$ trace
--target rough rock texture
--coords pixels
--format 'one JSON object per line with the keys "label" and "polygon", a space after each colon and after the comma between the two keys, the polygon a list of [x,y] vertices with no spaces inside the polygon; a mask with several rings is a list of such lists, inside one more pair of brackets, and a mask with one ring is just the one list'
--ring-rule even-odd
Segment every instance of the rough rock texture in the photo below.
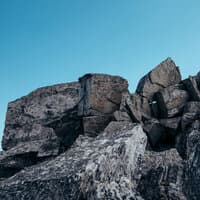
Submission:
{"label": "rough rock texture", "polygon": [[194,77],[190,76],[189,78],[183,81],[183,83],[189,92],[190,94],[191,99],[194,101],[200,101],[200,92],[198,88],[197,77]]}
{"label": "rough rock texture", "polygon": [[[79,88],[79,84],[74,82],[75,83],[62,84],[41,88],[18,100],[9,103],[7,112],[5,129],[2,144],[3,149],[7,150],[19,144],[27,141],[40,140],[46,137],[51,137],[52,132],[49,135],[48,131],[44,131],[42,127],[51,127],[55,128],[55,133],[59,135],[61,133],[56,129],[61,129],[65,123],[69,123],[75,120],[72,118],[77,118],[77,104],[79,99],[78,92]],[[59,128],[53,126],[54,122],[60,120]],[[71,118],[69,119],[63,119],[66,118]]]}
{"label": "rough rock texture", "polygon": [[3,150],[0,154],[0,199],[5,200],[131,200],[199,200],[200,196],[200,101],[199,97],[200,91],[200,72],[196,75],[182,81],[179,70],[173,61],[168,58],[141,79],[135,93],[128,92],[128,82],[121,77],[102,74],[88,74],[80,78],[78,82],[55,85],[38,89],[28,95],[10,103],[9,102],[2,144]]}
{"label": "rough rock texture", "polygon": [[156,152],[146,151],[144,157],[144,161],[142,169],[142,176],[138,186],[138,190],[142,196],[146,200],[160,199],[173,200],[186,200],[186,197],[184,193],[184,163],[176,150],[177,149],[172,149],[162,152]]}
{"label": "rough rock texture", "polygon": [[111,114],[115,111],[118,110],[120,105],[122,96],[122,92],[128,91],[128,82],[124,79],[118,76],[114,76],[101,74],[86,74],[86,75],[82,77],[79,79],[81,87],[80,92],[79,114],[79,115],[84,116],[96,115],[100,113],[103,114]]}
{"label": "rough rock texture", "polygon": [[173,117],[181,113],[185,105],[189,99],[189,95],[188,95],[187,91],[183,90],[180,85],[173,85],[161,90],[160,91],[155,93],[153,97],[153,101],[155,102],[152,107],[153,109],[154,115],[158,118],[168,118]]}
{"label": "rough rock texture", "polygon": [[96,136],[101,132],[103,132],[103,131],[107,125],[108,125],[111,120],[112,122],[113,116],[111,115],[106,115],[104,116],[93,116],[83,117],[83,124],[84,134],[86,135],[95,137]]}
{"label": "rough rock texture", "polygon": [[131,118],[127,112],[119,111],[115,111],[113,114],[114,117],[116,121],[125,121],[132,122]]}
{"label": "rough rock texture", "polygon": [[105,133],[93,139],[85,136],[80,136],[76,142],[70,150],[54,159],[32,167],[28,168],[12,177],[0,183],[0,199],[9,200],[23,199],[27,200],[34,199],[57,199],[55,200],[72,199],[76,200],[87,199],[97,200],[106,199],[142,199],[139,194],[135,191],[136,182],[138,174],[138,170],[137,166],[144,154],[147,140],[145,133],[142,130],[141,126],[132,124],[127,130],[125,126],[123,131],[114,132],[110,134]]}
{"label": "rough rock texture", "polygon": [[149,108],[151,103],[152,103],[152,96],[161,89],[168,87],[168,86],[178,84],[181,80],[181,75],[179,71],[179,69],[171,58],[168,58],[162,62],[140,80],[137,87],[136,92],[138,94],[142,97],[142,110],[150,116],[152,115],[151,109]]}
{"label": "rough rock texture", "polygon": [[83,117],[83,129],[86,134],[95,136],[101,132],[108,124],[112,120],[112,116],[115,111],[119,109],[123,93],[128,91],[128,82],[124,79],[118,76],[114,76],[103,74],[87,74],[80,78],[79,79],[80,85],[80,89],[79,93],[80,101],[78,107],[78,114]]}

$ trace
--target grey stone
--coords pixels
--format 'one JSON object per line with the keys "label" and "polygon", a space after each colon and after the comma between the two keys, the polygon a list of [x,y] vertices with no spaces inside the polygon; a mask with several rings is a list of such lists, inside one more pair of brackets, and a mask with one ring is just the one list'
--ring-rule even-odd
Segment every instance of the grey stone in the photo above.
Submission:
{"label": "grey stone", "polygon": [[163,88],[179,83],[181,80],[181,76],[178,68],[174,62],[174,61],[169,58],[162,62],[146,75],[140,80],[136,90],[137,93],[144,97],[148,98],[152,97],[153,94]]}
{"label": "grey stone", "polygon": [[[190,200],[198,200],[200,195],[200,161],[199,157],[200,153],[200,145],[199,141],[195,141],[195,148],[191,147],[193,148],[191,150],[194,152],[191,152],[185,166],[185,180],[184,184],[185,194],[187,195],[187,199]],[[199,140],[199,135],[198,138]],[[197,139],[196,136],[195,138]]]}
{"label": "grey stone", "polygon": [[196,77],[189,76],[189,78],[184,80],[183,83],[185,86],[190,96],[191,100],[196,101],[200,101],[200,90],[199,90]]}
{"label": "grey stone", "polygon": [[143,160],[142,168],[141,173],[142,174],[137,188],[143,198],[146,200],[168,199],[173,200],[185,200],[187,199],[184,192],[184,167],[184,163],[182,159],[179,155],[176,149],[172,149],[162,152],[158,152],[146,151]]}
{"label": "grey stone", "polygon": [[191,101],[187,103],[184,108],[184,113],[200,113],[200,102],[196,101]]}
{"label": "grey stone", "polygon": [[200,102],[189,102],[185,105],[183,114],[181,122],[182,131],[186,131],[187,129],[191,129],[193,122],[195,122],[195,121],[200,119]]}
{"label": "grey stone", "polygon": [[187,144],[186,148],[187,154],[187,159],[189,159],[192,155],[193,154],[195,153],[196,146],[197,146],[199,142],[200,144],[200,131],[198,130],[192,130],[191,132],[187,134]]}
{"label": "grey stone", "polygon": [[132,122],[132,121],[128,113],[127,112],[119,111],[115,111],[113,114],[116,121],[125,121]]}
{"label": "grey stone", "polygon": [[[195,85],[192,78],[188,81],[192,89],[182,82],[178,84],[181,77],[178,69],[171,59],[167,59],[145,76],[140,82],[136,94],[129,94],[127,80],[120,77],[98,74],[88,74],[81,78],[79,83],[62,84],[41,88],[24,97],[13,102],[9,103],[3,140],[4,151],[0,153],[0,200],[40,200],[44,199],[59,200],[116,200],[155,200],[159,199],[182,200],[198,200],[200,196],[200,102],[195,101],[191,102],[194,91],[200,87],[200,72],[195,78]],[[153,118],[152,108],[157,118]]]}
{"label": "grey stone", "polygon": [[144,123],[144,127],[143,128],[145,132],[146,132],[151,145],[154,147],[159,144],[162,139],[163,135],[165,132],[165,130],[161,125],[158,120],[154,119],[150,119],[152,120],[149,120]]}
{"label": "grey stone", "polygon": [[133,122],[141,122],[142,120],[143,109],[142,106],[142,100],[140,96],[136,94],[131,95],[129,98],[126,98],[125,105],[126,108],[129,114],[130,115]]}
{"label": "grey stone", "polygon": [[145,134],[142,130],[141,126],[137,125],[130,130],[124,130],[120,132],[109,134],[105,133],[94,138],[82,136],[79,136],[75,143],[68,151],[54,159],[25,169],[14,176],[0,182],[0,199],[9,200],[53,199],[62,200],[80,200],[84,199],[93,200],[108,199],[106,200],[117,199],[132,199],[141,200],[143,199],[137,191],[136,191],[138,176],[140,172],[138,165],[144,154],[147,140]]}
{"label": "grey stone", "polygon": [[162,126],[173,132],[177,132],[181,121],[181,117],[174,117],[176,118],[161,119],[159,121]]}
{"label": "grey stone", "polygon": [[166,122],[163,126],[157,119],[151,119],[146,121],[145,122],[143,126],[144,131],[146,132],[150,143],[153,150],[157,151],[161,151],[172,148],[175,146],[175,140],[177,132],[173,129],[165,126],[167,125]]}
{"label": "grey stone", "polygon": [[114,76],[103,74],[87,74],[82,77],[79,80],[81,87],[79,95],[80,96],[79,111],[79,115],[81,116],[85,116],[103,114],[111,114],[115,111],[119,109],[121,101],[122,95],[122,93],[128,91],[128,82],[124,79],[118,76]]}
{"label": "grey stone", "polygon": [[133,122],[142,122],[144,118],[151,118],[151,112],[150,105],[147,98],[142,97],[136,93],[132,94],[128,93],[126,93],[122,95],[122,102],[120,106],[120,110],[127,112],[131,118]]}
{"label": "grey stone", "polygon": [[114,120],[113,116],[111,115],[106,115],[104,116],[95,116],[83,117],[83,126],[84,134],[88,136],[94,137],[98,135],[98,134],[102,132],[109,123],[110,121]]}
{"label": "grey stone", "polygon": [[189,96],[187,92],[181,88],[181,85],[173,85],[175,86],[170,86],[166,88],[161,90],[158,92],[154,94],[153,101],[155,101],[155,103],[152,107],[153,111],[155,116],[159,118],[168,118],[176,116],[182,112],[185,105],[188,101],[189,100]]}
{"label": "grey stone", "polygon": [[[2,143],[2,147],[4,150],[8,150],[24,142],[40,140],[50,137],[52,131],[49,132],[47,128],[53,128],[57,136],[62,136],[60,140],[65,141],[65,137],[69,137],[69,135],[76,136],[80,133],[79,129],[81,125],[80,123],[81,121],[77,116],[79,98],[78,94],[79,88],[79,83],[74,82],[74,83],[61,84],[57,85],[40,88],[25,96],[10,103],[9,103],[6,117],[6,121],[4,133]],[[72,123],[74,128],[69,130],[64,131],[62,127],[66,125],[66,123]],[[58,131],[62,129],[62,134]],[[74,134],[74,129],[76,131]]]}
{"label": "grey stone", "polygon": [[106,128],[104,130],[105,133],[108,134],[113,134],[113,133],[117,134],[117,132],[121,132],[126,130],[130,130],[136,125],[134,124],[126,121],[116,122],[118,121],[114,121],[110,122]]}

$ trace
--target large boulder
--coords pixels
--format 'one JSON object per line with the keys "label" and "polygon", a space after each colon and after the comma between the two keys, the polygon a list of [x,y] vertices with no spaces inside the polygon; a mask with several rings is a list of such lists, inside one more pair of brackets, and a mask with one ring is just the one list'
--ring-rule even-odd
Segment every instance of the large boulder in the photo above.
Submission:
{"label": "large boulder", "polygon": [[180,127],[181,121],[181,117],[176,117],[174,118],[160,119],[159,121],[161,125],[167,129],[173,134],[175,134],[178,130]]}
{"label": "large boulder", "polygon": [[81,84],[80,93],[79,114],[81,116],[86,116],[102,114],[111,114],[115,111],[118,110],[121,102],[122,94],[123,92],[128,91],[128,82],[124,79],[118,76],[114,76],[103,74],[87,74],[80,78],[79,77],[80,86]]}
{"label": "large boulder", "polygon": [[151,119],[144,122],[143,128],[147,135],[149,140],[149,142],[153,150],[160,151],[161,151],[172,148],[175,146],[175,142],[176,136],[177,135],[180,122],[180,118],[176,118],[174,119],[164,119],[160,120],[160,121],[156,119]]}
{"label": "large boulder", "polygon": [[90,136],[93,137],[97,136],[99,133],[103,132],[103,131],[107,125],[108,125],[110,121],[114,120],[112,115],[108,115],[104,116],[93,116],[83,117],[83,122],[82,120],[83,125],[84,135]]}
{"label": "large boulder", "polygon": [[200,122],[200,102],[189,102],[185,105],[181,121],[181,128],[176,138],[176,147],[178,150],[180,154],[184,159],[188,159],[190,153],[194,153],[189,149],[194,148],[197,143],[197,139],[199,138]]}
{"label": "large boulder", "polygon": [[103,74],[87,74],[79,79],[80,85],[80,89],[79,93],[80,101],[78,107],[78,112],[79,116],[83,117],[83,130],[85,135],[95,136],[102,132],[107,125],[111,121],[115,119],[112,117],[115,111],[119,110],[122,98],[122,94],[128,91],[128,82],[124,79],[118,76],[114,76]]}
{"label": "large boulder", "polygon": [[115,120],[118,121],[125,121],[132,122],[132,120],[128,113],[123,111],[118,111],[120,110],[116,111],[113,113],[113,115]]}
{"label": "large boulder", "polygon": [[198,140],[196,136],[195,146],[193,143],[193,147],[190,150],[192,151],[187,155],[189,155],[185,168],[185,178],[184,187],[186,195],[188,200],[198,200],[200,195],[200,143],[199,138],[200,140],[199,133],[198,134]]}
{"label": "large boulder", "polygon": [[161,125],[158,120],[154,119],[153,119],[146,121],[144,124],[143,128],[147,135],[150,143],[153,148],[157,147],[157,145],[160,145],[162,139],[165,133],[165,130]]}
{"label": "large boulder", "polygon": [[[6,117],[6,121],[4,133],[2,143],[2,147],[4,150],[8,150],[17,146],[25,144],[30,143],[29,151],[36,151],[36,147],[31,143],[36,141],[40,144],[44,142],[47,146],[51,146],[53,140],[59,140],[54,147],[58,150],[62,144],[66,147],[70,144],[69,140],[74,139],[80,134],[81,125],[81,121],[77,114],[78,110],[78,106],[77,105],[79,101],[79,83],[76,82],[72,83],[62,84],[40,88],[25,96],[10,103],[9,103]],[[36,145],[38,146],[38,155],[41,155],[41,145]],[[51,156],[48,150],[47,156]],[[44,149],[42,154],[45,155]]]}
{"label": "large boulder", "polygon": [[196,101],[200,101],[200,91],[198,86],[197,77],[193,76],[189,76],[189,78],[184,80],[183,79],[183,84],[184,84],[187,90],[190,95],[191,100]]}
{"label": "large boulder", "polygon": [[185,130],[191,129],[192,125],[195,121],[196,120],[200,120],[200,102],[189,102],[185,105],[182,118],[181,123],[182,131],[187,131]]}
{"label": "large boulder", "polygon": [[162,152],[157,152],[147,151],[145,152],[142,167],[142,173],[141,178],[138,185],[138,190],[143,198],[146,200],[158,200],[163,199],[163,200],[167,199],[172,200],[186,200],[185,190],[184,185],[184,163],[182,159],[179,155],[176,149],[172,149]]}
{"label": "large boulder", "polygon": [[133,122],[140,122],[142,121],[142,117],[144,113],[143,114],[144,110],[142,100],[142,99],[139,95],[135,94],[133,94],[126,98],[125,103],[125,107],[127,111],[127,112],[131,118]]}
{"label": "large boulder", "polygon": [[53,199],[62,200],[80,200],[84,199],[97,200],[105,199],[109,200],[114,199],[135,199],[142,200],[141,196],[137,193],[136,189],[140,171],[139,164],[144,154],[147,140],[145,134],[142,130],[141,125],[132,125],[132,126],[109,134],[105,132],[105,133],[94,138],[84,136],[80,136],[72,147],[68,151],[54,159],[25,169],[9,179],[0,182],[0,199],[9,200]]}
{"label": "large boulder", "polygon": [[162,62],[146,75],[140,80],[136,90],[137,93],[147,98],[151,97],[153,94],[163,88],[167,87],[171,85],[174,85],[180,82],[181,80],[181,75],[178,68],[172,59],[168,58]]}
{"label": "large boulder", "polygon": [[187,92],[183,88],[182,90],[182,85],[173,85],[159,91],[154,94],[153,99],[154,104],[152,106],[153,111],[154,115],[158,118],[168,118],[173,117],[178,115],[182,112],[185,105],[188,101],[189,100],[189,96]]}
{"label": "large boulder", "polygon": [[168,58],[162,62],[140,80],[137,87],[136,92],[138,94],[142,97],[144,103],[143,104],[143,112],[150,116],[152,115],[149,103],[152,103],[152,96],[161,89],[165,88],[172,85],[178,84],[181,80],[181,75],[178,68],[172,59]]}

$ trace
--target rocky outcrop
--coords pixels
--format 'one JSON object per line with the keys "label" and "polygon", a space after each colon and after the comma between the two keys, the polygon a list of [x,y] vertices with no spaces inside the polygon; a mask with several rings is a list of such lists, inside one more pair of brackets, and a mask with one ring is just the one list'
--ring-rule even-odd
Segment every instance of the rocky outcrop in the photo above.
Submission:
{"label": "rocky outcrop", "polygon": [[79,91],[80,100],[78,108],[78,112],[79,116],[83,117],[83,128],[85,133],[95,137],[98,133],[102,132],[112,119],[114,112],[119,109],[123,93],[128,91],[128,82],[124,79],[118,76],[114,76],[102,74],[87,74],[79,79],[80,85],[80,93]]}
{"label": "rocky outcrop", "polygon": [[141,111],[149,115],[150,117],[152,114],[150,107],[149,109],[151,102],[152,104],[152,99],[153,95],[161,89],[168,87],[168,86],[178,84],[181,80],[181,75],[179,71],[179,69],[171,58],[167,58],[166,60],[162,62],[151,71],[147,74],[139,81],[136,91],[136,93],[140,95],[142,99],[142,109]]}
{"label": "rocky outcrop", "polygon": [[45,199],[56,200],[150,200],[198,200],[200,195],[200,101],[199,97],[200,91],[200,73],[181,81],[181,76],[178,68],[174,62],[168,58],[157,66],[140,80],[135,93],[128,92],[128,82],[121,77],[102,74],[87,74],[79,79],[79,82],[68,83],[40,88],[21,98],[9,103],[2,143],[3,150],[0,154],[0,199],[7,200],[41,200]]}
{"label": "rocky outcrop", "polygon": [[[41,88],[18,100],[9,103],[6,117],[6,121],[2,144],[3,149],[6,150],[10,149],[21,143],[25,142],[38,140],[42,140],[46,138],[51,138],[52,132],[53,130],[45,129],[46,127],[53,128],[55,133],[63,139],[65,139],[66,134],[72,134],[69,131],[73,131],[76,126],[72,122],[77,123],[77,107],[79,99],[78,93],[79,89],[79,83],[69,83],[67,84],[63,84]],[[63,130],[65,125],[68,125],[68,123],[72,123],[73,129]],[[63,136],[62,130],[65,134]]]}
{"label": "rocky outcrop", "polygon": [[81,132],[81,120],[78,116],[79,88],[79,83],[76,82],[72,83],[62,84],[40,88],[29,94],[28,95],[9,103],[6,117],[6,121],[2,143],[3,150],[7,151],[0,156],[0,168],[5,169],[7,165],[6,159],[10,163],[8,167],[13,169],[10,171],[19,171],[25,167],[36,163],[51,157],[55,157],[66,148],[70,146]]}
{"label": "rocky outcrop", "polygon": [[170,118],[179,115],[182,111],[185,105],[188,101],[189,100],[189,96],[187,92],[183,89],[182,89],[180,85],[173,85],[175,86],[170,86],[155,93],[153,97],[153,103],[152,107],[154,115],[158,118]]}
{"label": "rocky outcrop", "polygon": [[95,200],[106,199],[122,199],[125,197],[128,199],[137,198],[134,181],[137,180],[137,165],[144,154],[147,140],[141,126],[132,124],[127,129],[125,126],[123,131],[113,132],[109,134],[104,134],[100,135],[96,138],[89,138],[86,136],[81,136],[77,139],[75,144],[67,152],[62,154],[53,160],[47,161],[36,166],[28,168],[7,180],[0,183],[0,199],[9,200],[14,200],[18,199],[22,200],[39,199],[70,199],[74,200],[91,199]]}
{"label": "rocky outcrop", "polygon": [[187,200],[184,189],[184,163],[175,148],[170,150],[159,152],[146,151],[144,157],[144,161],[142,171],[142,176],[138,185],[138,190],[143,198],[146,200],[160,199],[179,200]]}

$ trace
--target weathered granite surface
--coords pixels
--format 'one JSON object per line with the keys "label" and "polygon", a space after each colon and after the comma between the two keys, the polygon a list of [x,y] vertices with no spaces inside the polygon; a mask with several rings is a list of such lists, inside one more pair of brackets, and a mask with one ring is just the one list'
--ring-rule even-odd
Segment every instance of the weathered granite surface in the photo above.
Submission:
{"label": "weathered granite surface", "polygon": [[47,130],[46,127],[54,128],[55,134],[63,136],[63,140],[66,134],[75,134],[77,133],[72,133],[76,125],[73,124],[73,129],[65,131],[65,135],[62,135],[62,128],[64,128],[65,124],[72,123],[75,123],[78,127],[77,120],[78,122],[77,113],[77,106],[79,99],[78,93],[79,91],[79,83],[75,82],[73,83],[61,84],[53,86],[44,87],[36,90],[28,95],[14,101],[8,104],[8,111],[7,111],[5,128],[2,142],[2,146],[4,150],[10,149],[21,143],[29,141],[42,140],[46,138],[51,138],[52,132]]}
{"label": "weathered granite surface", "polygon": [[200,196],[200,84],[200,72],[195,76],[182,80],[179,70],[174,61],[169,58],[162,62],[140,80],[135,93],[128,92],[128,83],[123,77],[101,74],[88,74],[80,78],[79,82],[67,83],[40,88],[27,95],[8,104],[5,127],[2,143],[3,150],[0,154],[0,199],[5,200],[131,200],[199,200]]}

